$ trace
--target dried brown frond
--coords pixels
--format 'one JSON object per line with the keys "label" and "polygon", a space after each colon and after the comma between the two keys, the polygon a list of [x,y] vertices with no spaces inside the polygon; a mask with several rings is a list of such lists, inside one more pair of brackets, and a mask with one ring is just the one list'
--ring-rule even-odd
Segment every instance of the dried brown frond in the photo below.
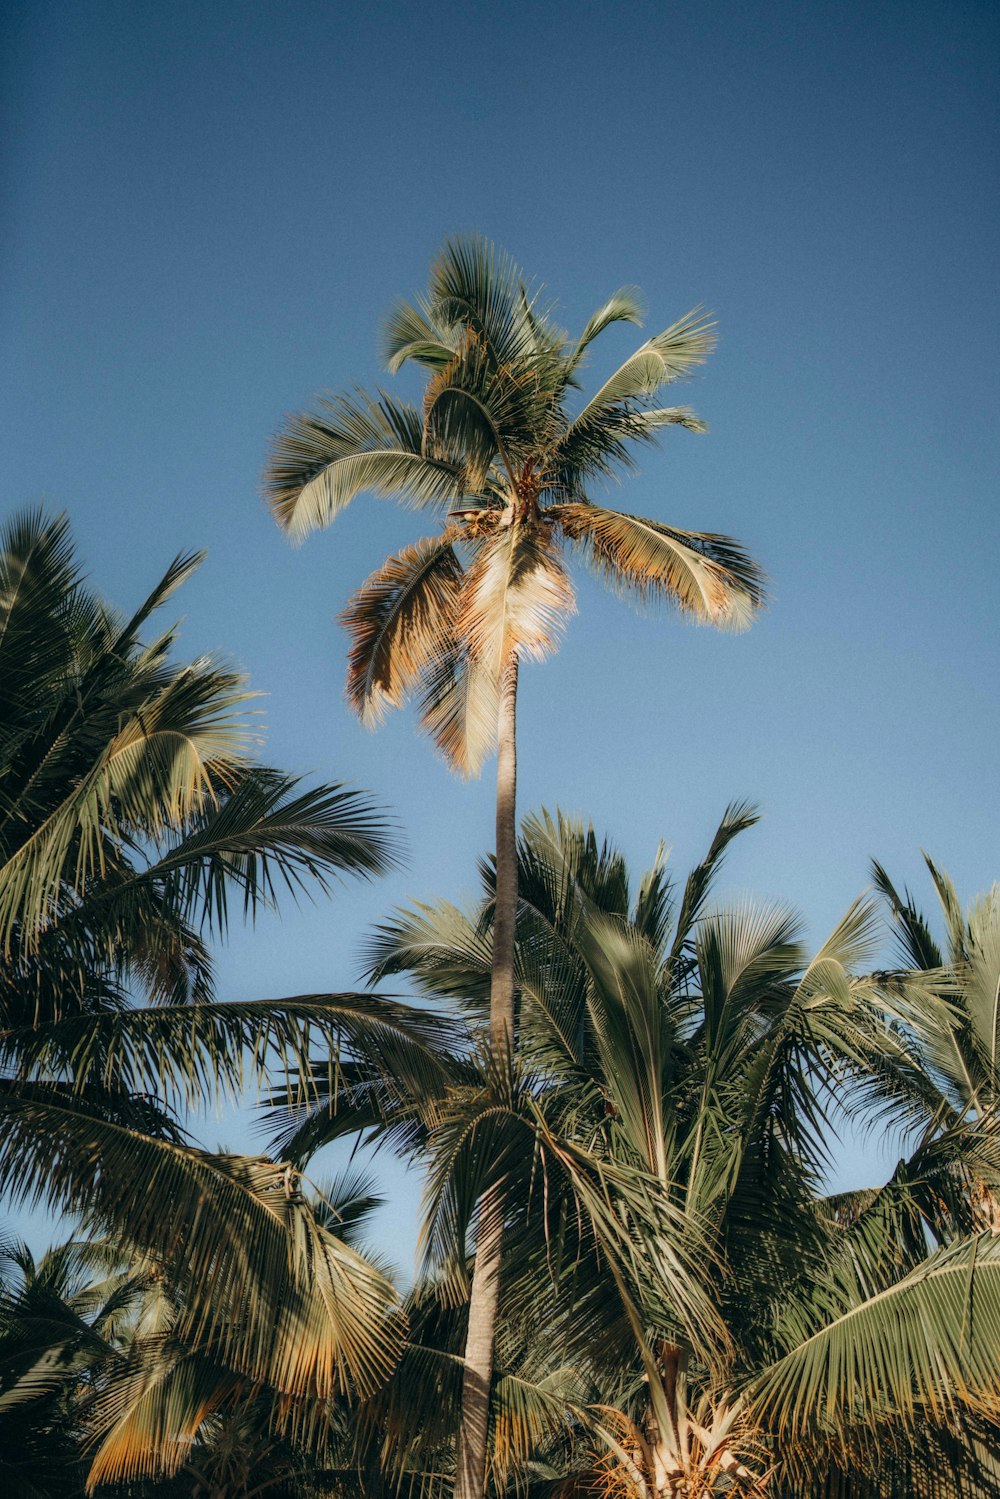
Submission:
{"label": "dried brown frond", "polygon": [[452,526],[439,537],[416,542],[388,560],[364,582],[339,617],[351,638],[346,692],[349,702],[367,726],[375,727],[389,707],[401,707],[434,656],[447,649],[462,581],[462,566],[452,546],[460,531]]}
{"label": "dried brown frond", "polygon": [[667,597],[694,619],[726,629],[744,629],[765,600],[764,578],[759,568],[740,545],[730,538],[712,533],[692,533],[670,528],[651,520],[587,504],[566,504],[549,507],[547,514],[557,521],[566,537],[577,544],[584,557],[607,582],[642,602]]}
{"label": "dried brown frond", "polygon": [[456,634],[467,643],[470,656],[497,678],[512,650],[540,659],[555,649],[557,632],[567,616],[575,610],[575,598],[571,582],[548,529],[515,525],[502,528],[483,548],[467,572],[456,623]]}

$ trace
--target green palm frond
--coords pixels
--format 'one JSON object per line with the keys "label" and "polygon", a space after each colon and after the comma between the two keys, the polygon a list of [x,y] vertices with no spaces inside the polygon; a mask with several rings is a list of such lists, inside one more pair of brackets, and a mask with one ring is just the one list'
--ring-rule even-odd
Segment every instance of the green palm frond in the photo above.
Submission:
{"label": "green palm frond", "polygon": [[252,916],[259,905],[273,905],[281,889],[294,896],[311,886],[326,889],[332,875],[348,873],[365,876],[386,872],[396,861],[394,833],[366,794],[334,784],[303,789],[299,778],[261,767],[242,770],[225,799],[188,821],[188,831],[134,878],[136,882],[152,885],[170,904],[192,918],[199,913],[209,926],[222,933],[227,922],[227,886],[240,891],[244,913]]}
{"label": "green palm frond", "polygon": [[763,1372],[753,1384],[755,1407],[771,1427],[791,1441],[807,1436],[814,1425],[849,1442],[852,1428],[895,1420],[945,1422],[964,1405],[996,1414],[1000,1402],[1000,1240],[988,1232],[936,1253],[890,1288],[848,1310]]}
{"label": "green palm frond", "polygon": [[965,962],[961,967],[963,1006],[970,1019],[987,1067],[995,1096],[1000,1078],[1000,884],[996,884],[973,904],[968,915]]}
{"label": "green palm frond", "polygon": [[625,286],[620,288],[600,307],[590,316],[568,361],[571,370],[575,370],[590,344],[613,324],[623,322],[641,326],[644,312],[641,292],[635,286]]}
{"label": "green palm frond", "polygon": [[248,730],[240,709],[250,696],[239,676],[205,666],[178,670],[171,681],[129,713],[50,812],[8,852],[0,872],[0,943],[9,957],[16,927],[19,941],[30,950],[56,912],[64,884],[70,884],[77,893],[104,870],[108,840],[117,841],[120,827],[136,828],[153,840],[184,823],[227,791],[247,746]]}
{"label": "green palm frond", "polygon": [[702,916],[705,905],[730,843],[741,833],[756,825],[760,820],[760,813],[754,804],[744,799],[728,803],[704,860],[690,872],[685,884],[677,919],[675,937],[671,952],[671,958],[677,958],[685,944],[691,941],[696,924]]}
{"label": "green palm frond", "polygon": [[451,642],[463,571],[453,545],[459,532],[453,527],[437,539],[417,542],[385,561],[357,592],[339,617],[352,641],[348,668],[347,699],[368,727],[374,727],[384,715],[387,706],[400,707],[419,682],[428,665]]}
{"label": "green palm frond", "polygon": [[714,320],[697,307],[665,330],[640,346],[599,389],[578,414],[569,428],[569,433],[585,426],[622,403],[651,397],[666,384],[684,377],[707,359],[715,345]]}
{"label": "green palm frond", "polygon": [[924,862],[934,884],[948,932],[951,961],[957,961],[964,955],[967,936],[967,925],[953,880],[944,870],[939,868],[925,852]]}
{"label": "green palm frond", "polygon": [[447,1075],[438,1053],[454,1030],[448,1021],[379,996],[364,994],[315,994],[272,1000],[130,1008],[117,1012],[75,1016],[43,1025],[6,1030],[0,1038],[0,1064],[7,1076],[23,1081],[65,1079],[68,1096],[86,1099],[94,1090],[113,1090],[132,1096],[151,1095],[191,1109],[211,1098],[239,1098],[247,1088],[259,1088],[277,1068],[308,1091],[315,1047],[322,1046],[328,1058],[322,1068],[334,1093],[343,1067],[358,1056],[400,1089],[439,1089]]}
{"label": "green palm frond", "polygon": [[393,1288],[361,1256],[320,1227],[300,1191],[292,1168],[263,1159],[216,1155],[145,1135],[74,1108],[37,1090],[33,1097],[0,1097],[4,1136],[0,1164],[0,1185],[5,1191],[77,1211],[88,1226],[106,1230],[167,1266],[184,1266],[186,1305],[177,1335],[212,1348],[228,1367],[289,1394],[310,1392],[322,1397],[352,1383],[370,1389],[384,1376],[397,1354],[400,1331]]}
{"label": "green palm frond", "polygon": [[592,505],[562,504],[549,507],[548,512],[595,570],[611,586],[642,602],[666,597],[693,619],[736,631],[746,627],[765,600],[763,574],[747,553],[732,538],[706,533],[681,532],[650,520]]}
{"label": "green palm frond", "polygon": [[401,299],[395,303],[386,318],[381,341],[381,350],[390,373],[396,373],[406,361],[411,359],[429,368],[437,370],[450,363],[457,351],[458,335],[454,327],[437,316],[425,298],[417,298],[414,304]]}
{"label": "green palm frond", "polygon": [[872,883],[889,905],[899,945],[900,957],[904,966],[925,969],[942,967],[943,960],[940,949],[933,938],[926,920],[918,911],[908,890],[900,895],[884,868],[874,859],[871,865]]}
{"label": "green palm frond", "polygon": [[531,301],[520,270],[510,257],[482,235],[446,241],[431,268],[429,302],[436,316],[452,328],[469,328],[488,350],[494,367],[514,366],[537,351],[536,335],[530,313]]}
{"label": "green palm frond", "polygon": [[408,908],[398,910],[376,927],[365,945],[365,975],[372,983],[402,973],[409,973],[421,992],[460,1002],[478,992],[483,996],[487,995],[492,949],[489,937],[471,915],[448,902],[440,901],[433,904],[414,903]]}
{"label": "green palm frond", "polygon": [[[429,1161],[422,1240],[425,1273],[443,1273],[459,1288],[465,1277],[465,1240],[485,1191],[503,1185],[509,1215],[538,1220],[528,1242],[547,1242],[559,1223],[559,1235],[578,1245],[561,1252],[571,1266],[576,1254],[597,1254],[612,1274],[621,1274],[617,1295],[628,1298],[628,1286],[641,1285],[643,1308],[683,1332],[710,1360],[726,1337],[704,1285],[705,1268],[712,1260],[699,1220],[676,1210],[661,1180],[635,1163],[624,1164],[559,1130],[558,1115],[550,1120],[544,1100],[533,1095],[527,1079],[484,1062],[479,1085],[465,1087],[446,1101],[428,1142]],[[513,1252],[522,1236],[515,1222],[508,1225],[508,1252]]]}
{"label": "green palm frond", "polygon": [[607,411],[596,413],[586,422],[578,421],[558,436],[549,455],[549,478],[546,487],[553,500],[582,501],[584,484],[595,479],[609,482],[638,467],[634,447],[655,443],[660,433],[667,427],[679,427],[698,434],[707,433],[707,426],[690,407],[643,408],[632,403],[623,403]]}
{"label": "green palm frond", "polygon": [[0,535],[0,745],[6,740],[32,694],[41,693],[53,673],[62,673],[70,643],[65,601],[78,590],[80,576],[65,515],[49,520],[39,509],[14,514]]}
{"label": "green palm frond", "polygon": [[460,497],[463,490],[461,475],[451,465],[422,456],[422,422],[415,409],[395,402],[384,394],[374,397],[359,391],[354,397],[324,398],[313,412],[290,418],[273,443],[264,483],[275,518],[294,539],[302,539],[310,530],[326,527],[358,493],[367,490],[381,497],[394,496],[413,506],[444,505]]}
{"label": "green palm frond", "polygon": [[573,942],[586,964],[588,975],[588,1011],[606,1092],[618,1129],[645,1170],[667,1186],[673,1174],[673,1134],[671,1113],[667,1101],[673,1080],[671,1074],[673,1018],[662,1002],[657,954],[640,934],[623,922],[594,913],[578,925]]}
{"label": "green palm frond", "polygon": [[494,461],[501,463],[508,481],[514,484],[514,453],[518,438],[531,433],[536,406],[536,381],[532,370],[493,369],[490,352],[484,342],[467,329],[451,362],[432,375],[424,394],[424,450],[429,456],[454,463],[462,462],[468,485],[474,491],[483,489]]}

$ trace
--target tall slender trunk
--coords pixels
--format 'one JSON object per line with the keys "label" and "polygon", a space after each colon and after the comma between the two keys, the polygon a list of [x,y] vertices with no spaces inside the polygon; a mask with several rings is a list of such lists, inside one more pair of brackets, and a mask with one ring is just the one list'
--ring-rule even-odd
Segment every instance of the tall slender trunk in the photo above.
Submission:
{"label": "tall slender trunk", "polygon": [[[484,1499],[489,1412],[500,1285],[503,1226],[503,1194],[498,1187],[486,1192],[479,1207],[479,1231],[470,1297],[454,1499]],[[490,1002],[490,1045],[498,1060],[514,1047],[514,958],[517,899],[516,800],[516,704],[518,661],[514,652],[503,670],[499,705],[496,816],[496,886]]]}
{"label": "tall slender trunk", "polygon": [[498,721],[498,749],[496,811],[496,890],[491,977],[490,1020],[491,1048],[501,1057],[507,1049],[514,1049],[514,962],[518,881],[516,838],[516,699],[518,679],[518,659],[515,651],[509,659],[502,674]]}

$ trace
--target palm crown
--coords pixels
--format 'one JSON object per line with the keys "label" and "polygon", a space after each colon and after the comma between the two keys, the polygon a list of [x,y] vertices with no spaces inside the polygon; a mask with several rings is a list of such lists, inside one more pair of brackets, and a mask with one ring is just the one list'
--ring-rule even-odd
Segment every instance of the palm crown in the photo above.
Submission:
{"label": "palm crown", "polygon": [[696,310],[641,345],[577,411],[572,408],[580,371],[592,342],[613,323],[641,321],[635,290],[618,290],[591,318],[573,342],[538,305],[518,267],[486,240],[447,242],[432,270],[427,296],[397,304],[386,322],[384,349],[391,372],[412,359],[430,371],[421,411],[382,392],[321,399],[313,410],[290,419],[275,441],[265,480],[275,518],[294,539],[328,523],[361,491],[447,512],[443,531],[392,556],[360,587],[342,616],[352,640],[347,696],[364,721],[374,724],[387,709],[417,695],[423,723],[454,768],[474,774],[495,742],[502,673],[511,659],[548,654],[575,597],[560,550],[567,543],[607,582],[633,599],[667,598],[695,619],[727,628],[744,627],[763,600],[762,573],[738,543],[722,535],[689,532],[595,504],[589,489],[632,466],[634,448],[670,425],[705,430],[689,407],[659,405],[659,392],[703,363],[714,343],[712,324]]}

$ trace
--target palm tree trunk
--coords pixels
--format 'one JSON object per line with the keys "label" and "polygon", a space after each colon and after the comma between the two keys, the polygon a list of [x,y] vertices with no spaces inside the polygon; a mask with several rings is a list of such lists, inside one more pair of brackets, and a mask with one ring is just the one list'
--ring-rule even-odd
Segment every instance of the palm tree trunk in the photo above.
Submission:
{"label": "palm tree trunk", "polygon": [[[480,1202],[478,1240],[470,1297],[454,1499],[484,1499],[489,1411],[499,1297],[503,1222],[503,1196],[500,1188],[491,1188]],[[490,1040],[494,1056],[499,1060],[514,1047],[514,957],[517,898],[516,799],[516,703],[518,664],[516,653],[511,656],[502,675],[498,723],[498,752],[496,814],[496,890],[491,977]]]}
{"label": "palm tree trunk", "polygon": [[498,1057],[514,1046],[514,958],[518,880],[516,838],[516,700],[518,677],[518,659],[515,651],[509,659],[502,675],[498,721],[498,753],[496,807],[496,889],[491,977],[490,1022],[491,1047]]}

